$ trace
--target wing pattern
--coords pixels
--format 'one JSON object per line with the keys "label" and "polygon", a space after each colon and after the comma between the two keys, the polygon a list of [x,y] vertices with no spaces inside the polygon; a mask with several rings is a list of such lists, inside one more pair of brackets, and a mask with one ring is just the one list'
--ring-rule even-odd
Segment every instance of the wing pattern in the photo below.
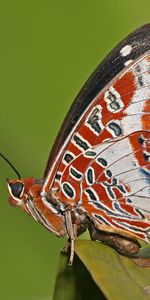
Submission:
{"label": "wing pattern", "polygon": [[61,199],[61,202],[76,204],[82,206],[85,210],[93,219],[97,227],[103,229],[109,227],[115,231],[126,231],[148,241],[150,229],[150,133],[150,52],[134,63],[131,62],[124,72],[115,78],[92,102],[85,113],[81,118],[78,125],[69,142],[65,151],[54,181],[51,191],[56,199]]}

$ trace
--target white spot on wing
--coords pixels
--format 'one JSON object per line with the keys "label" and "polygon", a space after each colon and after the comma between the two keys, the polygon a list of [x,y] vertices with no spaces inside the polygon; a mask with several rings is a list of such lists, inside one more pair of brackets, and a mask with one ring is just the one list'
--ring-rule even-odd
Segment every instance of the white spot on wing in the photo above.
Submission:
{"label": "white spot on wing", "polygon": [[125,46],[120,50],[120,54],[124,57],[130,54],[132,50],[132,46],[131,45],[127,45]]}
{"label": "white spot on wing", "polygon": [[133,62],[133,60],[131,59],[129,60],[128,60],[123,64],[126,66],[127,66]]}
{"label": "white spot on wing", "polygon": [[[104,144],[101,144],[96,147],[95,151],[99,153],[98,157],[101,157],[107,161],[107,166],[112,165],[112,163],[113,163],[119,160],[123,157],[131,153],[133,150],[131,146],[130,141],[127,139],[129,138],[125,138],[115,142],[116,143],[108,144],[110,143],[105,143],[105,145],[108,145],[107,148],[103,148],[104,146]],[[120,164],[119,166],[118,165],[120,171]],[[111,169],[110,169],[111,171],[113,170]],[[121,167],[122,169],[122,164]]]}

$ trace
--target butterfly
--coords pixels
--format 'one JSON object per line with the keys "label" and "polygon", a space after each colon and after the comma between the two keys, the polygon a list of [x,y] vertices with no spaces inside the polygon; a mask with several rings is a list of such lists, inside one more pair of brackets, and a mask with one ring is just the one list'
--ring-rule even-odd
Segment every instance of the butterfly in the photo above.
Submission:
{"label": "butterfly", "polygon": [[121,253],[128,255],[133,254],[130,246],[135,246],[134,252],[139,251],[139,245],[136,239],[140,239],[150,243],[150,24],[146,24],[136,30],[123,40],[99,65],[87,81],[75,99],[62,125],[51,151],[42,179],[27,178],[23,179],[18,174],[18,179],[7,181],[9,196],[9,202],[13,207],[20,206],[28,214],[43,225],[57,236],[66,236],[69,240],[71,245],[70,264],[72,264],[74,252],[74,242],[78,236],[88,229],[90,233],[91,239],[100,240],[115,248]]}

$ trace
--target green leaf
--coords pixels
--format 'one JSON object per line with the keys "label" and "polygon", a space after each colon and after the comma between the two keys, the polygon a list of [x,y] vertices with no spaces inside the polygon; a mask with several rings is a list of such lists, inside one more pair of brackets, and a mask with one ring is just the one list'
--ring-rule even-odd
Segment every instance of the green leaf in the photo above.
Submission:
{"label": "green leaf", "polygon": [[89,300],[93,299],[94,300],[101,299],[99,300],[104,300],[106,299],[102,293],[92,279],[90,274],[85,267],[76,254],[74,260],[72,267],[68,266],[69,254],[68,256],[61,253],[60,255],[60,259],[58,268],[58,272],[56,278],[55,288],[54,289],[53,300],[85,300],[83,299]]}
{"label": "green leaf", "polygon": [[139,267],[129,258],[119,255],[116,251],[109,247],[102,244],[103,243],[84,240],[77,240],[75,243],[75,251],[76,253],[72,267],[68,267],[69,253],[67,257],[64,253],[60,255],[60,259],[54,292],[53,300],[101,300],[107,299],[112,300],[145,300],[150,299],[150,267]]}
{"label": "green leaf", "polygon": [[102,243],[90,241],[81,240],[77,240],[75,246],[75,250],[78,256],[85,266],[90,273],[93,279],[101,291],[103,292],[107,299],[114,300],[134,300],[132,299],[140,300],[144,299],[145,300],[150,299],[150,267],[140,267],[135,264],[132,260],[126,257],[120,255],[114,250],[109,247],[102,244]]}

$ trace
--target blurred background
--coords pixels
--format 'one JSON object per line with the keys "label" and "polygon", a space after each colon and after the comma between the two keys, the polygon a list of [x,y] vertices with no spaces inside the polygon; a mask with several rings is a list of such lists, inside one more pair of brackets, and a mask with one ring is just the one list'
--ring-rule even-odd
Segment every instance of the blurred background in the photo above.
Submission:
{"label": "blurred background", "polygon": [[[37,1],[29,0],[15,1],[8,0],[0,2],[0,151],[7,156],[20,172],[23,177],[33,176],[37,178],[42,177],[46,162],[52,145],[60,126],[69,107],[80,88],[93,70],[102,59],[120,40],[137,27],[150,21],[150,1],[129,0],[123,1],[118,0],[114,1],[110,0],[106,1],[95,0],[71,1],[67,0],[59,1],[49,0]],[[0,273],[0,299],[7,300],[46,300],[51,299],[60,249],[65,245],[65,239],[59,239],[38,224],[19,209],[12,209],[7,202],[6,178],[12,178],[16,176],[3,160],[0,160]]]}

